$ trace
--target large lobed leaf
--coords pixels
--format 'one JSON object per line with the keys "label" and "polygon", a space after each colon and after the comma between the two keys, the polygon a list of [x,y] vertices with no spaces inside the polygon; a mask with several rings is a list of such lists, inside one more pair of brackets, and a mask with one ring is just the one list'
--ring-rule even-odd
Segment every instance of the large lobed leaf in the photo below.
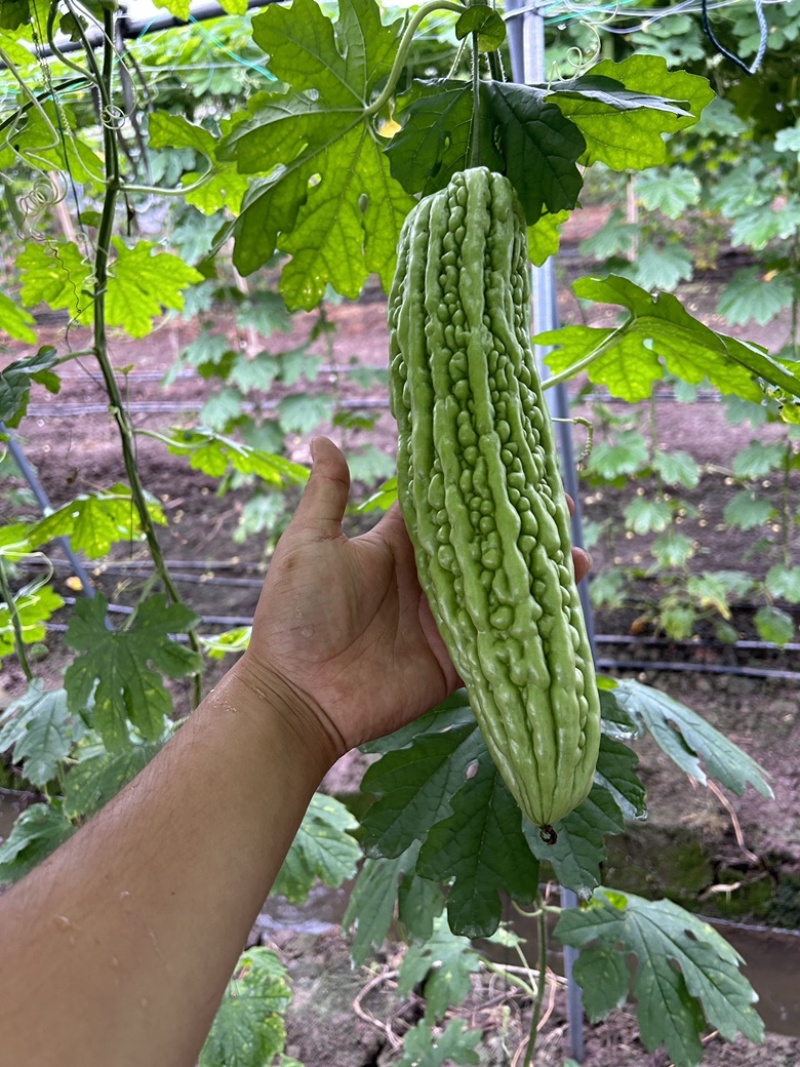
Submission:
{"label": "large lobed leaf", "polygon": [[8,752],[13,763],[21,767],[25,778],[36,787],[43,788],[55,778],[62,761],[69,753],[72,743],[72,718],[68,710],[66,694],[63,689],[45,690],[42,680],[37,679],[32,682],[24,695],[11,703],[0,718],[0,753]]}
{"label": "large lobed leaf", "polygon": [[[129,541],[144,535],[128,486],[116,485],[107,490],[88,494],[82,494],[48,514],[42,519],[28,527],[27,536],[31,548],[36,548],[56,538],[69,536],[74,547],[94,559],[107,554],[114,542]],[[152,522],[162,525],[167,523],[162,508],[155,500],[148,500],[148,512]]]}
{"label": "large lobed leaf", "polygon": [[713,94],[704,78],[669,72],[660,57],[642,56],[617,64],[606,61],[586,76],[546,86],[484,81],[480,85],[476,155],[472,84],[459,80],[417,81],[397,99],[397,115],[404,123],[387,149],[393,174],[408,192],[426,195],[444,187],[455,171],[479,164],[507,175],[518,191],[530,226],[545,214],[575,208],[583,182],[578,163],[601,162],[620,169],[640,169],[665,160],[664,135],[695,122]]}
{"label": "large lobed leaf", "polygon": [[164,595],[158,594],[140,603],[130,629],[119,631],[109,629],[106,623],[107,600],[99,594],[93,598],[78,601],[65,638],[67,644],[79,653],[67,669],[64,678],[70,710],[91,719],[109,751],[116,752],[131,745],[129,723],[138,729],[145,740],[154,741],[161,736],[166,719],[172,708],[172,700],[159,671],[171,678],[180,678],[196,672],[202,666],[199,655],[173,639],[171,635],[188,631],[197,623],[197,617],[182,605],[168,604]]}
{"label": "large lobed leaf", "polygon": [[31,805],[19,816],[6,840],[0,846],[0,884],[19,880],[52,852],[77,829],[66,817],[57,800],[51,804],[39,803]]}
{"label": "large lobed leaf", "polygon": [[644,813],[644,790],[635,772],[637,757],[628,747],[611,738],[603,738],[595,786],[589,798],[557,826],[558,842],[554,847],[544,844],[535,828],[525,824],[491,759],[463,691],[442,707],[391,737],[367,747],[384,754],[366,773],[361,789],[376,798],[362,819],[362,843],[370,858],[370,886],[357,884],[362,906],[375,893],[374,913],[382,916],[369,936],[383,935],[396,900],[404,904],[404,886],[420,894],[420,909],[429,906],[426,922],[441,909],[441,900],[432,889],[439,884],[450,884],[446,902],[452,930],[472,936],[492,934],[500,918],[500,893],[524,904],[534,898],[538,879],[537,859],[549,862],[561,883],[586,896],[600,881],[600,865],[605,857],[603,834],[622,832],[625,817],[638,817]]}
{"label": "large lobed leaf", "polygon": [[265,1067],[281,1055],[285,1046],[286,1032],[283,1018],[292,998],[286,969],[274,951],[268,948],[254,947],[241,956],[235,973],[228,986],[198,1060],[198,1067]]}
{"label": "large lobed leaf", "polygon": [[623,720],[634,733],[649,732],[660,747],[686,774],[703,784],[708,780],[705,772],[738,795],[742,795],[749,783],[764,797],[772,798],[773,794],[762,768],[741,749],[692,710],[664,693],[631,679],[620,681],[613,689],[601,691],[601,704],[604,716],[618,724]]}
{"label": "large lobed leaf", "polygon": [[298,831],[272,888],[272,892],[297,903],[306,900],[317,879],[332,887],[338,887],[355,875],[357,864],[361,856],[361,850],[351,832],[357,828],[357,822],[344,804],[332,797],[317,792],[312,799]]}
{"label": "large lobed leaf", "polygon": [[296,0],[288,7],[272,6],[253,19],[254,41],[269,54],[270,71],[292,86],[284,92],[262,94],[255,116],[232,130],[217,157],[236,161],[240,173],[270,173],[252,184],[232,231],[235,237],[234,261],[241,273],[250,274],[279,250],[292,255],[282,272],[281,289],[289,308],[314,308],[330,283],[342,296],[357,297],[369,273],[377,273],[387,288],[393,272],[400,227],[413,202],[389,173],[388,163],[365,110],[377,86],[389,73],[399,42],[400,21],[383,27],[375,0],[342,0],[337,23],[332,23],[313,0]]}
{"label": "large lobed leaf", "polygon": [[[60,391],[60,379],[51,369],[58,363],[58,354],[54,347],[48,345],[43,347],[34,355],[14,361],[0,371],[0,422],[11,428],[16,428],[26,413],[30,395],[31,383],[43,384],[51,393],[56,394]],[[0,315],[2,315],[4,298],[0,293]],[[34,321],[24,312],[19,313]],[[0,317],[0,329],[4,322]]]}
{"label": "large lobed leaf", "polygon": [[593,1021],[604,1018],[627,998],[630,979],[624,953],[634,953],[637,963],[633,985],[642,1040],[651,1052],[663,1044],[676,1067],[694,1067],[702,1060],[701,1034],[707,1029],[717,1029],[723,1038],[733,1041],[740,1033],[754,1041],[763,1040],[763,1024],[754,1007],[757,996],[738,968],[743,961],[736,951],[707,923],[669,901],[649,901],[634,895],[598,888],[588,908],[563,911],[554,933],[563,943],[582,950],[573,973],[584,989],[586,1010]]}
{"label": "large lobed leaf", "polygon": [[628,279],[612,275],[605,278],[590,276],[577,281],[573,289],[579,298],[622,306],[630,312],[629,317],[615,329],[583,326],[570,326],[538,335],[534,340],[539,345],[555,345],[559,348],[546,357],[552,371],[559,373],[580,364],[592,382],[604,385],[614,395],[634,403],[651,396],[653,384],[662,379],[666,370],[692,385],[707,380],[723,393],[737,395],[759,403],[763,394],[758,379],[767,382],[793,397],[800,397],[800,380],[762,348],[714,331],[690,315],[673,295],[663,292],[654,296]]}

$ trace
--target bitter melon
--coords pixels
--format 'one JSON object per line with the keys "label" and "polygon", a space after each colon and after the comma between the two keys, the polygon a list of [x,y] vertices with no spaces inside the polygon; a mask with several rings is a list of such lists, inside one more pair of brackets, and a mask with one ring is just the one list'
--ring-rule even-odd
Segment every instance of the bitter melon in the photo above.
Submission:
{"label": "bitter melon", "polygon": [[593,661],[572,567],[568,508],[559,471],[554,436],[530,341],[528,252],[525,216],[511,182],[483,167],[456,173],[445,189],[421,199],[406,220],[399,242],[397,267],[389,298],[391,406],[398,425],[398,499],[414,547],[419,576],[443,638],[465,686],[490,753],[522,810],[547,839],[552,827],[582,801],[591,789],[599,747],[600,713]]}

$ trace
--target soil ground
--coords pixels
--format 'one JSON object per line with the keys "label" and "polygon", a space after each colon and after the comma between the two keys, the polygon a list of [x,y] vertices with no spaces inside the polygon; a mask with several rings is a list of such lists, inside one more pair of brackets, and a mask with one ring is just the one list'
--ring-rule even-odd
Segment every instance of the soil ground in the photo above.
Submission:
{"label": "soil ground", "polygon": [[[741,798],[686,787],[651,747],[641,746],[641,775],[648,787],[650,820],[642,832],[678,845],[686,832],[698,843],[704,858],[692,892],[712,910],[721,872],[739,871],[744,889],[800,874],[800,690],[794,680],[652,670],[639,666],[635,675],[688,704],[726,733],[769,771],[776,798],[772,803],[750,790]],[[246,618],[252,615],[266,563],[265,540],[259,537],[240,544],[233,536],[249,490],[239,489],[219,497],[215,480],[194,470],[150,438],[138,437],[138,461],[147,489],[162,502],[170,520],[161,540],[188,603],[200,614]],[[334,931],[313,935],[286,929],[276,937],[295,981],[295,1004],[290,1017],[290,1051],[308,1067],[356,1067],[393,1062],[388,1033],[352,1011],[352,1004],[371,976],[350,970],[344,939]],[[54,507],[78,494],[126,479],[102,385],[87,360],[67,365],[58,397],[37,388],[18,436]],[[752,542],[747,534],[717,533],[728,490],[724,476],[734,454],[754,436],[748,427],[731,427],[716,403],[685,405],[666,398],[657,405],[658,434],[664,449],[685,449],[710,470],[694,496],[703,509],[695,519],[712,569],[738,569]],[[211,386],[198,376],[180,377],[167,388],[160,380],[196,332],[196,325],[172,321],[141,342],[116,337],[111,348],[115,367],[132,367],[125,385],[137,429],[164,430],[193,418]],[[387,343],[383,301],[376,299],[332,309],[330,316],[338,328],[333,343],[333,362],[385,367]],[[604,1025],[586,1028],[586,1067],[666,1067],[666,1057],[647,1053],[640,1045],[632,1012],[626,1008]],[[627,660],[689,662],[695,666],[767,666],[797,673],[800,663],[794,650],[762,656],[680,646],[653,649],[643,644],[615,650]],[[764,1049],[709,1040],[705,1062],[715,1067],[796,1066],[800,1061],[800,1038],[771,1034]],[[132,545],[92,567],[92,578],[112,602],[126,603],[149,573],[144,546]],[[509,1064],[521,1038],[518,1006],[501,995],[491,1010],[475,1006],[475,1019],[487,1028],[483,1063]],[[558,990],[543,1032],[537,1063],[551,1067],[568,1056],[563,992]],[[369,437],[390,454],[394,451],[394,430],[384,390],[374,384],[352,393],[384,404]],[[689,308],[717,328],[723,327],[714,312],[716,282],[711,278],[686,287],[680,295]],[[336,766],[325,785],[339,795],[356,789],[364,763],[357,754]],[[618,509],[623,494],[587,494],[581,503],[588,518]],[[597,614],[597,632],[631,637],[632,614]],[[737,331],[772,348],[782,345],[789,324],[779,320],[769,328]],[[595,547],[595,568],[639,550],[623,540]],[[800,880],[789,885],[781,925],[800,927]],[[583,314],[564,281],[559,301],[562,321],[580,321]],[[55,639],[41,669],[56,679],[67,659]],[[269,342],[285,349],[307,336],[316,319],[301,315],[294,335]],[[8,697],[23,689],[23,678],[9,661],[0,687]],[[63,344],[62,325],[42,325],[39,342]],[[290,443],[292,459],[309,461],[308,439],[299,436]],[[74,596],[67,567],[57,566],[57,584],[63,595]],[[339,985],[324,1019],[316,1016],[325,989]],[[0,508],[0,519],[7,522],[16,506],[10,494]],[[72,349],[82,348],[87,339],[74,329],[68,338]],[[338,375],[326,373],[313,388],[332,388]],[[740,917],[749,918],[756,893],[746,897]],[[399,1009],[388,999],[374,1014]],[[750,558],[746,565],[756,572],[766,561]],[[661,890],[669,872],[657,872]],[[380,974],[393,970],[388,956]],[[337,427],[320,427],[337,438]],[[596,323],[612,315],[600,310]],[[390,987],[386,977],[374,986]],[[164,412],[165,401],[178,406]]]}

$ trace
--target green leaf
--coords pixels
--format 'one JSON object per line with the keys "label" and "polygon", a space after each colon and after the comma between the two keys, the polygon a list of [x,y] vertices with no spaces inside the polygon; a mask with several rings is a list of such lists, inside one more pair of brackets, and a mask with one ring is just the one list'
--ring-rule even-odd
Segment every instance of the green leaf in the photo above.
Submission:
{"label": "green leaf", "polygon": [[794,620],[791,615],[771,605],[763,605],[757,611],[754,618],[754,623],[761,639],[781,647],[794,640],[797,634],[797,630]]}
{"label": "green leaf", "polygon": [[566,90],[557,91],[555,99],[561,109],[581,130],[588,144],[582,162],[587,165],[600,161],[615,170],[639,170],[667,162],[666,134],[672,134],[693,124],[715,96],[706,80],[684,72],[670,72],[663,57],[638,54],[618,63],[607,60],[593,67],[586,77],[569,84],[580,86],[582,82],[600,79],[621,85],[629,92],[647,95],[651,100],[631,100],[632,110],[621,110],[619,104],[601,93],[594,100],[586,94],[571,97]]}
{"label": "green leaf", "polygon": [[764,797],[772,798],[773,794],[761,767],[737,746],[689,708],[665,694],[632,680],[621,680],[614,689],[600,694],[604,718],[608,712],[613,720],[626,720],[636,729],[649,732],[662,750],[688,775],[704,785],[707,781],[705,767],[709,776],[741,796],[749,783]]}
{"label": "green leaf", "polygon": [[475,724],[475,718],[465,689],[460,689],[429,712],[406,726],[385,737],[369,742],[361,746],[362,751],[369,754],[383,754],[399,748],[413,747],[424,736],[433,735],[463,726]]}
{"label": "green leaf", "polygon": [[433,826],[420,850],[418,870],[423,877],[444,882],[452,880],[447,899],[448,916],[452,932],[471,937],[488,936],[497,928],[501,915],[500,893],[504,892],[519,903],[528,904],[535,898],[538,881],[538,865],[528,847],[522,831],[522,817],[519,807],[506,788],[487,751],[478,761],[476,771],[451,798],[453,814]]}
{"label": "green leaf", "polygon": [[470,7],[458,18],[455,28],[456,39],[462,40],[472,33],[478,33],[478,47],[480,52],[489,52],[494,51],[501,47],[506,38],[506,27],[502,17],[498,12],[486,5],[481,4]]}
{"label": "green leaf", "polygon": [[77,753],[78,761],[67,774],[64,786],[64,812],[70,819],[85,818],[99,810],[145,767],[161,748],[163,739],[152,742],[136,743],[116,753],[110,753],[104,750],[97,751],[97,745],[88,750],[80,748]]}
{"label": "green leaf", "polygon": [[580,953],[573,967],[573,976],[583,990],[583,1006],[590,1021],[594,1022],[604,1019],[614,1010],[624,1005],[628,997],[630,982],[630,968],[625,954],[615,945],[604,945],[598,944],[589,951]]}
{"label": "green leaf", "polygon": [[375,0],[343,0],[335,27],[313,0],[295,0],[289,8],[273,5],[253,19],[254,41],[270,55],[270,70],[293,88],[285,93],[262,94],[256,115],[231,131],[218,158],[235,160],[241,173],[271,172],[251,186],[234,227],[236,267],[248,275],[280,249],[293,257],[282,272],[281,290],[289,308],[313,308],[330,285],[342,295],[355,299],[369,273],[377,273],[387,289],[393,273],[400,227],[413,202],[391,175],[381,144],[373,134],[365,109],[377,84],[389,73],[399,43],[400,21],[383,27]]}
{"label": "green leaf", "polygon": [[24,125],[17,128],[14,133],[14,156],[10,159],[5,159],[5,152],[0,145],[0,164],[16,162],[20,157],[33,168],[66,172],[74,183],[91,183],[98,187],[102,184],[102,162],[91,146],[76,135],[77,122],[72,106],[65,105],[63,95],[57,108],[53,101],[40,97],[40,108],[33,108],[27,111]]}
{"label": "green leaf", "polygon": [[62,689],[45,691],[42,681],[37,679],[32,682],[23,696],[11,703],[0,719],[0,752],[9,751],[14,764],[21,765],[25,778],[34,786],[43,788],[55,778],[62,761],[68,754],[72,745],[71,720],[67,707],[66,692]]}
{"label": "green leaf", "polygon": [[667,529],[672,519],[672,512],[667,501],[636,495],[623,509],[626,528],[637,534],[642,535],[652,532],[661,532]]}
{"label": "green leaf", "polygon": [[[144,534],[128,486],[118,485],[106,491],[80,495],[51,513],[31,527],[29,537],[32,545],[43,545],[55,538],[66,536],[70,538],[75,548],[86,553],[91,558],[98,558],[107,554],[114,542],[134,540]],[[154,501],[149,501],[148,510],[152,522],[163,525],[167,522],[161,507]]]}
{"label": "green leaf", "polygon": [[286,970],[272,949],[254,947],[241,956],[235,974],[227,988],[198,1061],[198,1067],[262,1067],[273,1062],[284,1050],[286,1039],[284,1016],[292,998]]}
{"label": "green leaf", "polygon": [[549,845],[542,841],[538,829],[525,825],[525,836],[532,852],[541,861],[550,863],[559,882],[584,897],[601,881],[600,867],[605,857],[604,834],[620,834],[624,828],[622,812],[611,793],[604,787],[595,784],[588,798],[555,827],[557,839],[555,844]]}
{"label": "green leaf", "polygon": [[793,297],[793,281],[787,274],[765,274],[757,266],[738,271],[722,290],[717,305],[717,313],[725,318],[730,325],[744,325],[753,321],[763,326],[768,324],[782,311],[791,305]]}
{"label": "green leaf", "polygon": [[[710,925],[667,900],[649,901],[633,895],[597,888],[590,907],[584,910],[570,909],[563,912],[554,933],[561,941],[581,950],[581,965],[575,977],[588,983],[600,971],[612,976],[607,988],[594,988],[589,997],[597,1019],[605,1017],[620,1003],[622,972],[618,965],[609,969],[608,956],[618,946],[637,957],[634,985],[641,1039],[651,1053],[663,1044],[676,1067],[696,1067],[703,1057],[700,1036],[707,1028],[717,1029],[725,1040],[733,1041],[740,1033],[754,1042],[763,1040],[764,1026],[753,1006],[758,997],[739,970],[742,958]],[[599,951],[603,958],[593,965],[592,956]]]}
{"label": "green leaf", "polygon": [[36,334],[32,327],[35,323],[33,316],[18,306],[4,293],[0,293],[0,331],[15,339],[34,344],[36,343]]}
{"label": "green leaf", "polygon": [[313,797],[290,849],[273,885],[272,894],[281,895],[294,902],[305,901],[317,880],[330,887],[338,887],[355,875],[358,862],[361,857],[361,849],[350,832],[357,828],[358,823],[343,803],[332,797],[317,793]]}
{"label": "green leaf", "polygon": [[680,485],[689,489],[696,488],[700,481],[700,469],[696,460],[688,453],[679,450],[670,452],[657,451],[653,459],[653,468],[667,485]]}
{"label": "green leaf", "polygon": [[395,905],[398,899],[399,881],[405,872],[413,869],[418,853],[418,844],[394,859],[367,859],[363,864],[350,896],[342,922],[344,930],[356,929],[351,946],[351,956],[355,964],[362,965],[375,947],[379,948],[387,937],[394,917]]}
{"label": "green leaf", "polygon": [[31,13],[28,0],[5,0],[0,7],[0,29],[13,31],[18,29],[27,23],[31,21]]}
{"label": "green leaf", "polygon": [[398,992],[405,997],[418,985],[424,984],[425,1018],[431,1021],[438,1021],[444,1018],[449,1009],[461,1006],[471,990],[470,975],[476,972],[481,966],[480,956],[472,947],[468,938],[453,934],[444,919],[439,919],[434,925],[433,935],[422,944],[410,946],[402,962],[398,979]]}
{"label": "green leaf", "polygon": [[379,797],[362,817],[362,842],[367,853],[372,856],[396,856],[407,850],[415,841],[422,841],[433,826],[452,812],[451,797],[464,783],[468,768],[481,756],[486,754],[485,745],[473,718],[472,722],[445,730],[441,733],[420,735],[410,747],[388,752],[365,772],[361,787],[362,792]]}
{"label": "green leaf", "polygon": [[66,310],[75,321],[82,325],[90,325],[93,320],[92,268],[74,242],[56,242],[51,240],[43,244],[28,242],[23,251],[16,259],[21,283],[20,298],[25,306],[34,307],[41,303],[45,303],[55,310]]}
{"label": "green leaf", "polygon": [[308,434],[317,428],[320,424],[329,422],[333,413],[334,402],[331,397],[319,394],[293,394],[283,398],[279,403],[278,408],[280,424],[286,433]]}
{"label": "green leaf", "polygon": [[541,216],[533,226],[529,227],[527,233],[530,259],[536,266],[540,266],[550,257],[557,253],[560,245],[560,226],[569,218],[570,212],[564,210],[553,214],[548,213]]}
{"label": "green leaf", "polygon": [[[408,193],[419,192],[425,196],[444,188],[455,172],[466,169],[471,163],[471,135],[474,109],[471,83],[460,80],[438,80],[426,82],[415,80],[407,91],[397,97],[395,118],[403,123],[402,129],[395,134],[385,151],[394,177]],[[498,172],[503,169],[503,161],[494,143],[486,112],[481,111],[482,125],[480,132],[481,163]]]}
{"label": "green leaf", "polygon": [[36,355],[13,361],[0,371],[0,420],[9,428],[16,428],[27,411],[32,381],[44,385],[51,393],[56,394],[60,391],[60,379],[49,370],[58,363],[57,350],[52,346],[42,346]]}
{"label": "green leaf", "polygon": [[64,815],[57,803],[49,804],[33,804],[20,815],[10,833],[0,846],[0,884],[19,880],[52,852],[74,832],[75,828]]}
{"label": "green leaf", "polygon": [[612,441],[601,441],[593,446],[587,462],[587,472],[591,476],[609,480],[630,476],[639,473],[646,468],[649,462],[649,450],[646,438],[636,430],[625,430],[618,433]]}
{"label": "green leaf", "polygon": [[766,210],[760,205],[734,219],[731,226],[730,236],[732,244],[748,246],[755,251],[763,250],[769,242],[775,239],[787,240],[793,237],[800,229],[800,201],[789,200],[781,206],[772,206]]}
{"label": "green leaf", "polygon": [[475,1050],[482,1037],[482,1031],[476,1029],[468,1030],[465,1020],[455,1018],[449,1020],[444,1032],[436,1033],[424,1020],[407,1032],[403,1040],[403,1057],[398,1063],[398,1067],[446,1067],[450,1064],[469,1065],[476,1065],[480,1063],[480,1057]]}
{"label": "green leaf", "polygon": [[239,390],[232,387],[227,387],[208,397],[201,408],[199,416],[201,423],[214,434],[223,434],[226,430],[230,429],[242,413],[243,407],[243,399]]}
{"label": "green leaf", "polygon": [[191,467],[217,478],[221,477],[231,468],[245,475],[254,474],[268,484],[283,488],[287,485],[303,485],[309,478],[308,468],[275,454],[266,453],[209,430],[196,430],[174,431],[178,436],[172,437],[167,447],[171,454],[189,456],[189,463]]}
{"label": "green leaf", "polygon": [[774,503],[767,497],[757,497],[753,490],[744,490],[734,495],[726,505],[724,510],[723,517],[726,524],[738,527],[744,530],[753,529],[768,522],[774,513]]}
{"label": "green leaf", "polygon": [[158,740],[172,708],[172,700],[159,671],[176,680],[196,672],[202,667],[199,655],[171,638],[170,634],[186,632],[196,624],[198,618],[183,605],[168,603],[161,593],[140,602],[130,628],[123,631],[109,630],[106,625],[107,601],[101,593],[93,598],[78,600],[65,637],[66,644],[80,653],[68,667],[64,677],[70,710],[83,715],[90,711],[91,720],[110,752],[117,752],[131,745],[128,723],[136,727],[145,740]]}
{"label": "green leaf", "polygon": [[800,566],[786,566],[782,564],[776,564],[769,568],[765,580],[767,589],[772,596],[786,601],[792,604],[800,603]]}
{"label": "green leaf", "polygon": [[667,636],[674,640],[686,640],[692,636],[700,612],[691,604],[669,603],[662,606],[658,616],[660,624]]}
{"label": "green leaf", "polygon": [[606,789],[611,795],[626,819],[640,819],[645,817],[647,813],[645,788],[636,771],[638,764],[638,757],[628,744],[622,743],[617,737],[616,730],[608,728],[608,724],[604,721],[600,744],[600,748],[595,778],[596,783]]}
{"label": "green leaf", "polygon": [[109,325],[122,326],[131,337],[142,338],[152,331],[155,319],[166,309],[182,310],[184,306],[183,289],[203,280],[203,275],[177,256],[163,251],[154,251],[159,247],[152,242],[140,241],[130,250],[119,237],[111,240],[117,256],[111,265],[106,298],[106,314]]}
{"label": "green leaf", "polygon": [[680,219],[689,207],[696,205],[700,200],[701,188],[699,179],[689,168],[681,166],[672,166],[668,170],[648,171],[637,178],[635,188],[636,196],[649,211],[659,211],[668,217],[674,219]]}
{"label": "green leaf", "polygon": [[397,916],[405,929],[407,940],[426,941],[432,936],[435,922],[443,912],[445,905],[445,896],[442,888],[438,883],[421,877],[414,871],[410,871],[403,875],[397,894]]}
{"label": "green leaf", "polygon": [[645,243],[637,252],[634,261],[630,267],[619,268],[619,274],[630,278],[647,291],[662,290],[674,290],[682,280],[690,280],[694,271],[694,261],[692,253],[686,248],[675,242],[664,242],[653,241]]}
{"label": "green leaf", "polygon": [[574,291],[580,298],[625,306],[631,313],[628,319],[614,330],[573,326],[540,335],[534,339],[538,345],[561,345],[560,351],[549,354],[546,361],[554,372],[565,371],[575,363],[597,353],[586,370],[592,383],[605,385],[613,395],[632,402],[646,399],[651,395],[653,383],[661,379],[665,370],[692,384],[698,384],[706,378],[723,393],[732,393],[757,402],[763,397],[755,377],[759,377],[795,396],[800,396],[800,379],[789,373],[763,350],[712,330],[692,317],[672,294],[663,293],[653,296],[627,279],[611,275],[606,278],[586,277],[575,283]]}
{"label": "green leaf", "polygon": [[732,468],[736,477],[743,479],[761,479],[783,468],[786,457],[786,445],[779,441],[765,444],[759,441],[753,441],[750,445],[738,452],[734,457],[732,463]]}
{"label": "green leaf", "polygon": [[[22,634],[22,639],[25,644],[30,644],[44,640],[47,634],[46,623],[54,612],[64,606],[64,599],[50,586],[37,581],[21,589],[14,598],[14,606]],[[11,613],[7,604],[3,602],[0,606],[0,659],[15,652],[15,631]]]}
{"label": "green leaf", "polygon": [[388,511],[397,499],[397,478],[394,476],[388,479],[364,500],[359,503],[355,509],[358,513],[378,510],[383,511]]}
{"label": "green leaf", "polygon": [[674,531],[669,531],[654,540],[651,546],[651,552],[661,568],[666,569],[683,567],[694,554],[695,548],[692,538]]}
{"label": "green leaf", "polygon": [[535,224],[545,211],[554,213],[575,208],[584,181],[576,163],[587,145],[578,126],[563,114],[559,106],[545,99],[540,91],[529,86],[499,82],[482,82],[482,106],[488,110],[492,129],[492,142],[501,153],[504,164],[504,172],[515,187],[522,203],[529,226]]}

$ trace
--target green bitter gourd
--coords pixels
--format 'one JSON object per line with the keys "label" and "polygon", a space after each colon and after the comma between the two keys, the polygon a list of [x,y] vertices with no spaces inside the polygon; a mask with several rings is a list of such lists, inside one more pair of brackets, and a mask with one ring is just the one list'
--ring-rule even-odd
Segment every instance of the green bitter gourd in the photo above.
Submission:
{"label": "green bitter gourd", "polygon": [[571,561],[568,508],[559,471],[553,430],[530,343],[528,249],[524,214],[513,186],[505,177],[480,167],[456,173],[446,188],[421,200],[408,216],[399,242],[397,267],[389,299],[391,405],[398,425],[398,499],[415,551],[419,576],[441,633],[469,695],[490,753],[524,813],[552,841],[552,826],[579,804],[591,789],[599,747],[600,711],[593,662]]}

